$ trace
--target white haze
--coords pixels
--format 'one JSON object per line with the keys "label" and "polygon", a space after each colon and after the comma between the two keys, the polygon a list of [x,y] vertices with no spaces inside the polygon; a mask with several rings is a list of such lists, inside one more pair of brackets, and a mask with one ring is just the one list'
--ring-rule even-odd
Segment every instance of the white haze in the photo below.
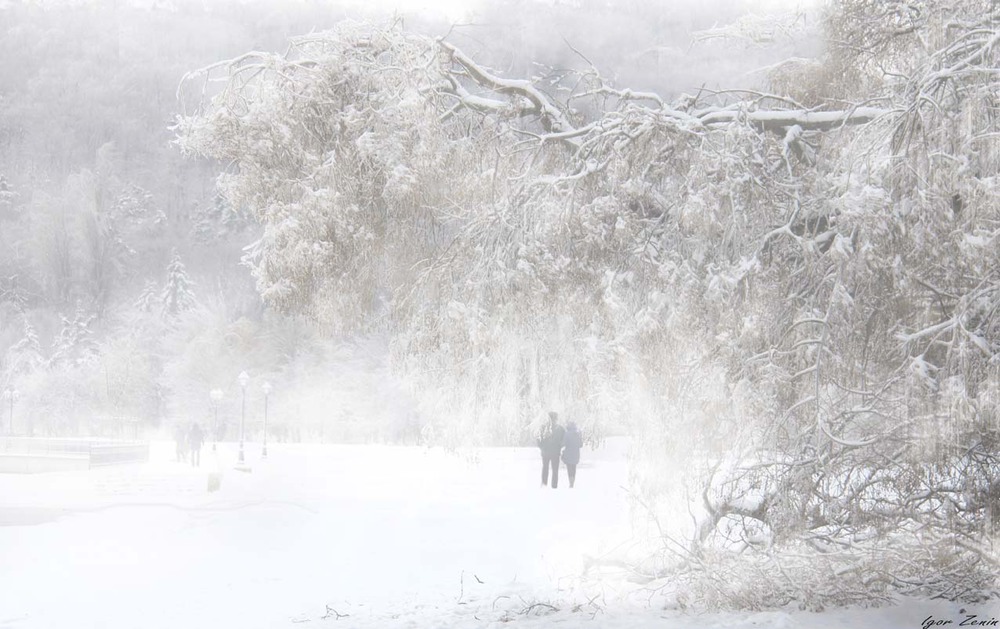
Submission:
{"label": "white haze", "polygon": [[[997,8],[970,0],[889,3],[752,0],[123,1],[0,0],[0,462],[0,629],[59,627],[472,627],[899,626],[1000,615],[995,596],[1000,331],[998,237]],[[561,463],[559,488],[539,487],[540,440],[551,412],[580,427],[584,443],[575,487]],[[205,433],[199,465],[175,442]]]}

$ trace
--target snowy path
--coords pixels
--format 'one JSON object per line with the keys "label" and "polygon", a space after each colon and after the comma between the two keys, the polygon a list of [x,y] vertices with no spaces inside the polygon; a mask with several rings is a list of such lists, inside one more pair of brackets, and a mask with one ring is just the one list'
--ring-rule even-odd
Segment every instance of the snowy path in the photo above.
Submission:
{"label": "snowy path", "polygon": [[352,626],[370,617],[375,627],[410,616],[450,616],[481,607],[487,599],[500,616],[506,602],[556,596],[581,570],[583,552],[598,552],[627,538],[626,471],[620,456],[581,467],[577,489],[541,490],[538,485],[538,454],[530,449],[486,450],[476,463],[465,456],[417,448],[272,445],[267,462],[260,461],[257,443],[248,447],[249,474],[232,470],[233,450],[220,451],[219,461],[227,461],[220,492],[206,492],[210,452],[201,471],[170,462],[166,447],[154,448],[154,461],[147,465],[107,468],[84,473],[0,477],[0,627],[279,627],[320,621],[328,605],[350,618]]}
{"label": "snowy path", "polygon": [[[232,471],[233,449],[221,449],[216,461],[208,450],[201,470],[169,462],[169,446],[161,445],[148,465],[105,468],[85,473],[0,475],[0,629],[85,628],[152,628],[415,627],[692,627],[919,627],[928,614],[961,620],[957,607],[916,603],[885,610],[849,610],[825,614],[787,613],[688,615],[638,605],[618,594],[630,589],[619,572],[580,579],[585,556],[614,552],[630,539],[625,467],[621,443],[589,456],[574,490],[538,488],[539,455],[532,449],[491,449],[479,451],[477,460],[436,450],[364,446],[272,446],[268,461],[260,461],[257,443],[247,447],[252,473]],[[225,473],[220,491],[206,490],[207,472],[217,464]],[[1000,608],[977,608],[980,617],[1000,616]]]}

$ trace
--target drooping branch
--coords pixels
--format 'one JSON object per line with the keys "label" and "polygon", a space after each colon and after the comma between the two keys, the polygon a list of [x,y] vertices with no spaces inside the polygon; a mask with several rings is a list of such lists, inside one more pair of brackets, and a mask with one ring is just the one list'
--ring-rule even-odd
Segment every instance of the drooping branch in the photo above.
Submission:
{"label": "drooping branch", "polygon": [[[449,57],[456,62],[465,74],[480,86],[502,94],[522,98],[531,104],[526,111],[538,114],[541,123],[546,131],[563,134],[575,131],[575,127],[557,105],[529,81],[502,78],[490,72],[475,62],[456,47],[440,40],[439,44]],[[450,83],[454,86],[459,73],[452,71]]]}
{"label": "drooping branch", "polygon": [[852,109],[828,111],[794,110],[766,110],[746,111],[739,108],[731,108],[701,112],[694,114],[705,127],[719,126],[744,121],[763,131],[784,131],[796,125],[805,131],[828,131],[846,126],[866,124],[890,115],[893,110],[871,107],[857,107]]}

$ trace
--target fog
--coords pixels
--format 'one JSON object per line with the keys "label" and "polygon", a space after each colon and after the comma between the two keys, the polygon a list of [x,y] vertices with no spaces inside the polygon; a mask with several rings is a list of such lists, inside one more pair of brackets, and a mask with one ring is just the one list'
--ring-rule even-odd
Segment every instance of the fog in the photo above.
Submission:
{"label": "fog", "polygon": [[[244,370],[274,384],[275,425],[284,431],[287,413],[316,430],[329,418],[329,397],[351,400],[337,405],[369,426],[358,439],[395,439],[414,402],[395,386],[378,335],[362,339],[362,350],[340,347],[348,339],[326,335],[307,320],[282,315],[262,304],[249,270],[241,262],[244,248],[257,238],[257,226],[237,208],[225,207],[214,182],[227,165],[185,157],[173,143],[172,120],[197,96],[181,86],[185,74],[253,50],[283,52],[290,36],[322,31],[345,19],[385,21],[398,17],[408,28],[452,41],[508,77],[527,77],[552,68],[595,66],[617,86],[658,91],[667,100],[685,92],[758,85],[762,68],[781,58],[816,53],[814,40],[803,36],[816,18],[797,6],[764,7],[756,3],[576,4],[521,2],[463,5],[460,17],[456,5],[381,4],[376,7],[314,2],[68,3],[9,3],[4,9],[0,170],[6,191],[0,214],[2,226],[0,355],[4,355],[4,385],[19,389],[17,432],[68,435],[114,432],[114,421],[139,421],[143,430],[158,430],[175,417],[203,418],[208,411],[207,391],[222,388],[221,414],[231,421],[240,399],[235,375]],[[775,10],[794,27],[771,45],[727,38],[696,40],[693,34],[735,21],[752,7],[756,16]],[[158,316],[169,283],[169,263],[176,253],[197,306],[166,326]],[[87,344],[68,361],[55,360],[62,341]],[[8,351],[30,337],[33,356],[17,359]],[[44,369],[21,369],[16,360],[45,364]],[[96,358],[95,366],[76,365],[84,353]]]}
{"label": "fog", "polygon": [[989,2],[495,0],[412,2],[222,0],[0,1],[0,627],[274,627],[327,624],[357,627],[506,626],[683,627],[706,618],[717,626],[907,626],[997,615],[995,527],[1000,351],[996,115],[999,9]]}

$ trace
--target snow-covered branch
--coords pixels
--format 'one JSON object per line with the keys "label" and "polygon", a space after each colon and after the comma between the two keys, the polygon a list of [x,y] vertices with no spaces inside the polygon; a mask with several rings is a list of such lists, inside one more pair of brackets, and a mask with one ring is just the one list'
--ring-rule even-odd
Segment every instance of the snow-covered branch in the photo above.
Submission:
{"label": "snow-covered branch", "polygon": [[[576,129],[562,111],[551,99],[529,81],[517,79],[507,79],[497,76],[475,62],[456,47],[449,43],[440,40],[439,44],[449,58],[458,64],[467,76],[481,87],[501,94],[522,98],[530,104],[527,108],[517,107],[537,114],[545,130],[559,134],[572,133]],[[451,80],[452,89],[458,89],[456,76],[462,76],[456,73]]]}
{"label": "snow-covered branch", "polygon": [[853,125],[866,124],[890,115],[892,110],[870,107],[860,106],[853,109],[829,111],[788,110],[760,110],[748,111],[737,108],[693,112],[694,116],[705,126],[710,126],[744,122],[766,131],[784,131],[795,125],[806,131],[827,131]]}

